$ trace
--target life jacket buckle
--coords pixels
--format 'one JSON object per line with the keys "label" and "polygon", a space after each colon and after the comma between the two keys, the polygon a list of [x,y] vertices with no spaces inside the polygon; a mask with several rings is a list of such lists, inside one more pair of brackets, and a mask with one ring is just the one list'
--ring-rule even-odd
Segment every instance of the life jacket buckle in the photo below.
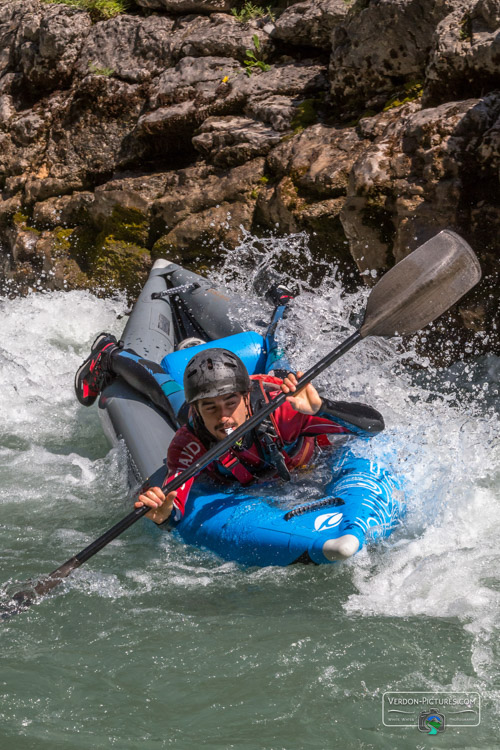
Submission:
{"label": "life jacket buckle", "polygon": [[285,459],[282,452],[279,449],[272,435],[270,435],[267,431],[263,431],[259,436],[263,444],[269,462],[276,470],[279,477],[285,481],[290,481],[291,477],[290,473],[286,465]]}

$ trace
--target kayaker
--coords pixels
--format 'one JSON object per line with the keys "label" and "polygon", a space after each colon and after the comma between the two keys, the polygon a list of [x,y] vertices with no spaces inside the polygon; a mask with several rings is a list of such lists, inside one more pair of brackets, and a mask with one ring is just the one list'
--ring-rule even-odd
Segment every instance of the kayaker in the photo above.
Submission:
{"label": "kayaker", "polygon": [[154,487],[141,494],[135,503],[136,507],[149,506],[152,510],[145,515],[158,524],[179,521],[183,516],[191,487],[196,478],[187,481],[178,491],[168,493],[168,482],[180,474],[216,442],[221,440],[246,421],[248,417],[283,391],[289,395],[285,403],[276,409],[269,419],[249,433],[224,455],[205,469],[203,473],[224,482],[236,480],[245,485],[259,479],[280,476],[285,479],[289,478],[289,470],[307,465],[311,460],[318,444],[330,445],[329,435],[345,435],[370,436],[384,429],[384,421],[379,412],[365,404],[334,401],[320,396],[312,383],[297,392],[297,383],[302,373],[290,373],[282,380],[268,375],[258,375],[250,377],[241,359],[228,350],[214,348],[200,351],[189,361],[184,374],[184,389],[186,401],[191,406],[189,422],[178,430],[169,447],[167,456],[168,474],[162,488]]}
{"label": "kayaker", "polygon": [[[241,359],[228,350],[213,348],[201,350],[189,361],[184,373],[184,389],[167,375],[159,365],[121,347],[113,335],[102,333],[94,342],[91,353],[75,374],[75,390],[80,403],[90,407],[105,386],[118,374],[131,386],[146,396],[161,410],[165,412],[172,424],[179,423],[179,404],[185,401],[190,408],[186,423],[180,427],[169,446],[167,457],[168,475],[162,488],[154,487],[139,496],[135,507],[145,504],[153,509],[146,515],[157,523],[176,522],[182,518],[193,480],[189,480],[177,493],[164,493],[170,480],[177,476],[215,443],[221,440],[282,391],[290,394],[286,402],[256,429],[249,433],[222,457],[208,466],[203,472],[220,481],[237,481],[245,485],[257,480],[278,476],[288,480],[290,471],[309,464],[318,445],[330,445],[329,435],[371,436],[384,428],[383,418],[377,410],[363,404],[334,401],[320,397],[312,383],[296,393],[297,379],[303,373],[289,373],[282,379],[268,375],[249,375]],[[196,345],[204,342],[190,340],[187,345]]]}

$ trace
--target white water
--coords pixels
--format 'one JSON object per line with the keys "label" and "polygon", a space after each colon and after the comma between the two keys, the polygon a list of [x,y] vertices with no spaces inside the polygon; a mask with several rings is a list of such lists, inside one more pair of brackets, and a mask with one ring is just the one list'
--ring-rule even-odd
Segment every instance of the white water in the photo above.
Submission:
{"label": "white water", "polygon": [[[500,359],[492,355],[457,364],[441,372],[407,343],[404,348],[400,340],[369,339],[362,342],[319,378],[317,385],[334,398],[367,401],[385,414],[386,434],[374,446],[374,455],[383,459],[388,446],[399,445],[393,467],[405,477],[410,508],[403,529],[386,546],[358,555],[352,574],[357,591],[343,605],[348,614],[406,617],[418,615],[440,618],[457,618],[475,638],[471,661],[483,687],[499,677],[500,589],[500,548],[498,542],[500,523]],[[302,291],[279,334],[296,368],[305,370],[356,329],[369,291],[345,294],[334,272],[324,263],[326,275],[319,286],[303,276],[289,280],[298,283]],[[219,282],[232,275],[232,287],[246,299],[235,307],[239,318],[245,317],[249,326],[262,316],[261,302],[251,298],[253,284],[261,266],[276,263],[287,253],[293,268],[313,267],[304,235],[261,242],[248,237],[235,252],[229,252],[218,278]],[[425,368],[425,386],[416,385],[414,365]],[[465,689],[460,678],[450,689]],[[494,694],[500,702],[500,689]]]}
{"label": "white water", "polygon": [[[211,591],[230,620],[234,601],[245,611],[245,590],[251,602],[262,595],[262,611],[282,613],[284,588],[292,587],[312,611],[329,612],[346,626],[330,664],[321,656],[319,673],[309,677],[303,710],[310,713],[318,692],[346,705],[352,726],[357,726],[360,695],[375,701],[385,689],[479,690],[486,707],[487,727],[469,730],[468,743],[445,747],[492,747],[490,732],[498,733],[499,669],[500,556],[497,539],[500,519],[499,422],[497,413],[499,360],[492,356],[443,372],[415,370],[410,363],[424,361],[395,341],[366,340],[320,377],[319,386],[335,398],[367,401],[383,412],[388,430],[372,444],[375,457],[391,452],[393,467],[406,478],[410,505],[404,526],[384,544],[362,552],[344,568],[242,571],[231,565],[223,565],[207,553],[184,549],[174,540],[141,531],[116,541],[104,555],[105,565],[90,565],[68,582],[65,591],[39,607],[31,615],[15,618],[17,639],[45,613],[47,630],[69,591],[88,601],[108,639],[133,643],[137,627],[147,630],[163,607],[179,607],[172,619],[193,634],[200,627],[191,614],[193,592]],[[116,318],[126,308],[123,299],[103,300],[83,292],[32,294],[19,300],[0,299],[2,326],[0,345],[0,510],[2,534],[2,581],[9,582],[48,572],[102,531],[108,504],[110,524],[120,517],[120,497],[126,494],[126,474],[121,452],[108,450],[94,409],[80,408],[73,394],[73,375],[97,333],[105,329],[119,335],[125,321]],[[352,332],[367,293],[346,294],[330,274],[313,287],[300,271],[301,263],[310,263],[301,237],[269,241],[261,259],[270,264],[287,252],[302,290],[280,332],[295,367],[305,369]],[[371,642],[376,622],[384,622],[392,636],[378,635],[372,653],[391,647],[401,622],[426,654],[402,675],[382,666],[370,677],[370,657],[339,667],[339,644],[347,654],[350,623],[356,622],[360,641]],[[269,312],[251,289],[258,257],[254,241],[249,237],[212,277],[234,294],[234,310],[243,323],[257,327]],[[232,643],[240,660],[263,671],[263,684],[272,683],[280,672],[302,685],[309,665],[320,659],[307,632],[292,634],[295,656],[260,656],[257,644]],[[199,680],[217,651],[219,621],[209,626],[197,657]],[[106,609],[103,600],[124,601],[143,616],[129,635],[117,620],[116,608]],[[48,698],[45,722],[55,731],[68,731],[70,716],[62,711],[58,720]],[[255,728],[255,745],[237,742],[235,747],[282,747],[263,738],[270,719],[263,720],[261,737]],[[364,735],[345,747],[387,747],[383,740]],[[189,735],[189,719],[184,726],[188,748],[210,731],[210,712],[198,736]],[[131,720],[126,734],[115,733],[118,743],[136,737],[131,747],[142,743]],[[245,697],[236,725],[241,727],[253,714]],[[245,628],[260,627],[260,612],[247,611]],[[151,553],[143,552],[131,570],[130,551],[146,544]],[[443,638],[449,626],[456,635],[458,656]],[[5,697],[22,694],[23,687],[5,681]],[[297,747],[326,747],[308,742],[306,729]],[[18,713],[26,718],[30,711],[18,696]],[[412,740],[394,740],[394,747],[416,747]],[[21,747],[9,730],[7,748]],[[108,746],[109,728],[103,729],[100,747]],[[331,601],[331,580],[338,588],[336,604]],[[212,703],[209,681],[204,688],[209,707]],[[103,689],[97,677],[88,689]],[[106,566],[115,556],[119,561],[111,571]],[[404,637],[397,649],[403,662]],[[287,715],[278,698],[276,712]],[[228,739],[213,747],[232,747]],[[141,691],[148,686],[136,675]],[[164,579],[170,566],[169,586]],[[127,698],[134,705],[132,688]]]}

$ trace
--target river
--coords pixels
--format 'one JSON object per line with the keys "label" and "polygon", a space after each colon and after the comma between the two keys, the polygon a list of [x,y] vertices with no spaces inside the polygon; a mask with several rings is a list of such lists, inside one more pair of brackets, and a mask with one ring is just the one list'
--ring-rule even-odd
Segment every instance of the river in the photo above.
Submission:
{"label": "river", "polygon": [[[388,451],[408,490],[408,512],[403,526],[381,545],[366,549],[346,564],[246,570],[183,544],[142,520],[96,556],[51,595],[26,612],[0,624],[0,746],[2,750],[181,749],[204,748],[250,750],[400,750],[436,747],[492,750],[499,747],[500,726],[499,635],[500,590],[498,532],[500,526],[498,396],[500,361],[491,354],[440,372],[399,341],[365,340],[320,378],[319,385],[333,397],[367,401],[384,412],[387,428],[373,449],[382,456]],[[3,602],[27,580],[52,570],[127,513],[127,475],[123,453],[106,445],[95,408],[80,407],[73,394],[73,376],[98,331],[121,333],[126,305],[122,297],[103,299],[85,291],[33,293],[25,298],[0,298],[2,333],[0,343],[0,547]],[[260,267],[289,258],[289,268],[301,291],[279,333],[295,366],[304,369],[351,333],[368,293],[346,293],[331,268],[308,260],[303,237],[269,241],[262,252],[249,236],[211,276],[231,293],[235,311],[245,325],[259,327],[270,311],[253,291],[252,281]],[[479,726],[448,727],[435,739],[411,727],[385,726],[382,719],[383,694],[388,691],[478,692],[482,701]]]}

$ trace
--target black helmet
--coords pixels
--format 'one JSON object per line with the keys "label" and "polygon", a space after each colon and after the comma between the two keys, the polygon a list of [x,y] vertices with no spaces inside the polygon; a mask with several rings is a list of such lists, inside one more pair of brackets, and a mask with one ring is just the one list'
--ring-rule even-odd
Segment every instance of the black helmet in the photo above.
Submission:
{"label": "black helmet", "polygon": [[186,402],[190,404],[197,400],[204,398],[211,398],[237,392],[247,393],[250,388],[250,378],[245,366],[240,358],[230,351],[222,348],[213,348],[200,351],[189,361],[184,373],[184,386]]}

